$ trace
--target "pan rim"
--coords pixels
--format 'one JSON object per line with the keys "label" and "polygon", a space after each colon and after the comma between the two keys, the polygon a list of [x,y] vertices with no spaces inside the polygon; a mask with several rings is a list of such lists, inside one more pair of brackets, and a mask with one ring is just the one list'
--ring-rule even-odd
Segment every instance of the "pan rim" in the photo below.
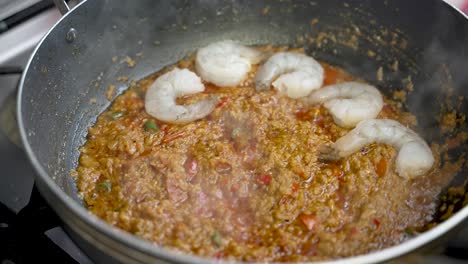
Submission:
{"label": "pan rim", "polygon": [[[73,9],[61,17],[56,23],[43,37],[39,43],[35,48],[29,59],[20,81],[17,100],[17,117],[20,136],[28,158],[36,171],[35,180],[40,182],[47,187],[56,200],[60,203],[74,215],[92,230],[98,232],[122,245],[136,250],[148,256],[159,258],[168,261],[174,261],[188,263],[218,263],[221,261],[192,255],[183,254],[156,246],[149,242],[138,238],[131,234],[112,226],[103,220],[94,215],[90,214],[88,210],[75,201],[56,184],[40,163],[35,152],[29,143],[25,125],[23,121],[23,110],[22,101],[26,77],[31,69],[32,62],[37,52],[59,24],[73,14],[83,5],[89,1],[84,0]],[[468,206],[465,206],[451,217],[430,230],[425,232],[414,238],[394,246],[381,250],[357,256],[346,258],[312,263],[331,263],[335,264],[348,263],[374,263],[389,260],[410,253],[440,237],[463,222],[468,216]],[[457,8],[447,2],[443,1],[449,8],[453,8],[466,19],[468,19],[466,15]],[[52,205],[51,206],[62,219],[62,214]],[[235,260],[234,263],[242,263]],[[133,258],[128,253],[128,257]],[[126,254],[121,252],[119,254]]]}

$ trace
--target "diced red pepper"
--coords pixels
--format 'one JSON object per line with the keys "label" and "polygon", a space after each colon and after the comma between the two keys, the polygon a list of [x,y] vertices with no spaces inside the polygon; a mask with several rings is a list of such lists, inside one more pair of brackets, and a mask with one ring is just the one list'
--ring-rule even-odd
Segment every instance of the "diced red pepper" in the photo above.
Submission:
{"label": "diced red pepper", "polygon": [[258,176],[258,181],[263,184],[265,185],[269,185],[270,184],[272,180],[272,176],[267,174],[262,174]]}
{"label": "diced red pepper", "polygon": [[299,219],[305,226],[309,231],[313,230],[314,228],[318,223],[314,216],[309,214],[305,214],[303,213],[299,215]]}
{"label": "diced red pepper", "polygon": [[229,97],[224,97],[217,103],[216,107],[219,108],[227,104],[228,102]]}
{"label": "diced red pepper", "polygon": [[297,192],[299,188],[300,187],[298,183],[294,183],[292,184],[292,188],[291,188],[293,193]]}
{"label": "diced red pepper", "polygon": [[381,223],[378,219],[374,217],[373,219],[373,223],[374,223],[376,227],[379,227]]}

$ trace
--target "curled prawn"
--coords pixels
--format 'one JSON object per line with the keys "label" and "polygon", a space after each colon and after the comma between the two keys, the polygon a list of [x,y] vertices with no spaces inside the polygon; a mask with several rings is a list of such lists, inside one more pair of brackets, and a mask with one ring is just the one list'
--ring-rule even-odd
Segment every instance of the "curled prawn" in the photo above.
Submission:
{"label": "curled prawn", "polygon": [[271,84],[277,90],[291,98],[298,98],[306,96],[312,91],[321,87],[324,79],[324,71],[321,65],[313,58],[303,54],[288,52],[279,52],[270,57],[260,68],[257,73],[255,79],[256,89],[259,91],[269,89]]}
{"label": "curled prawn", "polygon": [[213,111],[218,100],[214,98],[207,99],[188,105],[176,105],[176,98],[181,96],[194,94],[204,91],[205,88],[199,77],[194,73],[186,69],[176,68],[160,76],[151,86],[146,93],[145,100],[145,108],[147,113],[159,120],[171,123],[178,124],[186,123],[203,118]]}
{"label": "curled prawn", "polygon": [[429,171],[433,165],[434,159],[431,150],[427,144],[420,136],[410,129],[393,120],[387,119],[368,119],[360,122],[355,128],[332,144],[327,146],[323,146],[319,147],[320,157],[324,160],[336,160],[353,154],[366,145],[373,143],[380,143],[392,145],[398,152],[395,164],[397,173],[402,177],[408,179],[423,175]]}
{"label": "curled prawn", "polygon": [[306,98],[303,99],[304,102],[311,105],[316,104],[323,103],[325,108],[331,113],[336,124],[343,127],[353,127],[362,120],[371,119],[377,117],[384,104],[382,96],[379,90],[372,86],[363,83],[353,82],[345,82],[324,87],[312,93]]}
{"label": "curled prawn", "polygon": [[196,70],[203,80],[210,82],[221,87],[230,87],[239,85],[244,80],[245,80],[253,64],[259,63],[263,56],[261,52],[255,49],[230,41],[220,41],[208,45],[208,46],[201,48],[197,51],[195,62]]}

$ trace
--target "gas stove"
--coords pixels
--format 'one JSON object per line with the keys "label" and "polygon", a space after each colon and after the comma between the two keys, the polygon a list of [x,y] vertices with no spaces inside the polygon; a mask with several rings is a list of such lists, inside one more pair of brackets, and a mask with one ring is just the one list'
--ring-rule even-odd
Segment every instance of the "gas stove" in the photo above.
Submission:
{"label": "gas stove", "polygon": [[[77,247],[63,230],[61,221],[47,204],[34,186],[34,171],[22,149],[15,118],[16,94],[19,78],[35,45],[60,17],[60,13],[54,8],[52,0],[0,0],[0,165],[2,169],[0,176],[0,264],[49,262],[53,260],[59,263],[93,263],[90,259]],[[468,226],[454,238],[432,255],[423,257],[414,263],[468,263]],[[450,0],[457,6],[468,11],[468,0]]]}
{"label": "gas stove", "polygon": [[0,176],[0,264],[48,262],[52,259],[62,263],[92,263],[74,244],[63,230],[60,220],[42,198],[34,186],[33,176],[34,172],[21,146],[15,115],[17,86],[23,69],[35,46],[45,34],[61,16],[54,6],[52,0],[0,0],[0,165],[2,169]]}

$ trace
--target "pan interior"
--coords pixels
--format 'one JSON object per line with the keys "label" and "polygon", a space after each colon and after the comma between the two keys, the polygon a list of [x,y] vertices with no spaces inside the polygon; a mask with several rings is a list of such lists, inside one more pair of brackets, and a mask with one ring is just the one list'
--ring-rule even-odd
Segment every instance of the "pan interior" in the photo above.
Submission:
{"label": "pan interior", "polygon": [[[316,1],[198,1],[148,1],[88,1],[62,21],[48,36],[37,51],[29,66],[23,87],[20,118],[23,123],[28,142],[40,164],[60,188],[75,200],[82,203],[69,172],[76,167],[79,154],[79,147],[85,143],[87,130],[110,104],[105,95],[109,85],[116,84],[117,96],[127,88],[128,84],[116,81],[119,76],[127,76],[132,80],[137,80],[179,60],[199,47],[218,40],[230,39],[249,44],[289,45],[302,48],[317,59],[339,66],[377,86],[389,97],[397,90],[409,90],[404,106],[419,118],[420,133],[429,141],[441,142],[467,129],[461,121],[449,131],[440,131],[440,121],[444,114],[454,112],[457,119],[463,119],[468,107],[464,98],[468,81],[464,66],[468,60],[468,24],[465,18],[441,1],[424,1],[425,10],[421,13],[419,1],[375,1],[369,0],[345,3],[338,0]],[[451,152],[454,161],[466,151],[466,144],[462,144]],[[72,27],[77,31],[77,38],[72,43],[66,40],[67,33]],[[466,183],[466,176],[461,174],[454,179],[452,184],[456,186]]]}

